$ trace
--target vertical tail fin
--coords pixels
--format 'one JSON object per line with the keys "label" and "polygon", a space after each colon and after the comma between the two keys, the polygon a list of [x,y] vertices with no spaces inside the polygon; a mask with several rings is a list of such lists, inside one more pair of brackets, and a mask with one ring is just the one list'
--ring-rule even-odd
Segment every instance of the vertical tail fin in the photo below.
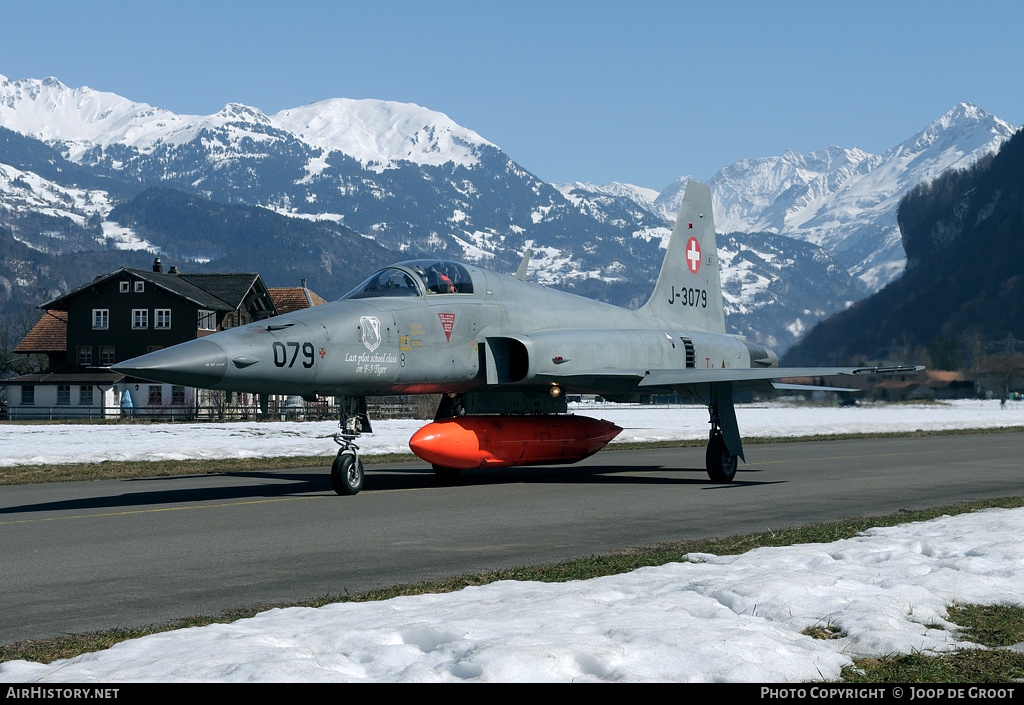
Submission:
{"label": "vertical tail fin", "polygon": [[725,333],[724,310],[710,189],[706,184],[690,180],[687,184],[679,214],[668,245],[661,271],[651,298],[639,311],[677,324],[688,329],[719,333]]}

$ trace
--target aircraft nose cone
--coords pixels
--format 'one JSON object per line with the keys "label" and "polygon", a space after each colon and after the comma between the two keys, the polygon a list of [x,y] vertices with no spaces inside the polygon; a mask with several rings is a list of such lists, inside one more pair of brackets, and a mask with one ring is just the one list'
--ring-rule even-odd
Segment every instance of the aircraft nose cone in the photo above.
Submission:
{"label": "aircraft nose cone", "polygon": [[223,379],[227,370],[228,357],[223,347],[216,343],[201,339],[198,339],[163,349],[113,365],[111,369],[129,376],[171,384],[177,384],[194,387],[212,388]]}

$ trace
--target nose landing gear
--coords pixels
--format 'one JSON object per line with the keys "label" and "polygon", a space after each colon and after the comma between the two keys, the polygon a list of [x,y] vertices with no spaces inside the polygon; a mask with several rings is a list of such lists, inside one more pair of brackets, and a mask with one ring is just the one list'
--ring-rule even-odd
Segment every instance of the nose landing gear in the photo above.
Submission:
{"label": "nose landing gear", "polygon": [[364,470],[362,462],[359,458],[356,445],[351,443],[348,448],[341,449],[332,466],[331,475],[332,488],[339,495],[355,495],[362,489],[364,481]]}
{"label": "nose landing gear", "polygon": [[342,430],[333,436],[336,443],[341,447],[331,469],[331,486],[338,495],[354,495],[361,491],[364,481],[364,467],[359,455],[359,447],[353,442],[363,431],[372,432],[368,416],[365,397],[343,397],[339,399],[341,413],[340,426]]}

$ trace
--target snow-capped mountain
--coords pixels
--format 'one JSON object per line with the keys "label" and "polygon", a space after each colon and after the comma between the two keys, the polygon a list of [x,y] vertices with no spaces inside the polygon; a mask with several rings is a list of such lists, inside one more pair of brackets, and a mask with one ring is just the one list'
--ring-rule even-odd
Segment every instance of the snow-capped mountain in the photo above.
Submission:
{"label": "snow-capped mountain", "polygon": [[[1012,135],[1016,128],[968,103],[960,103],[921,131],[881,155],[832,146],[805,155],[788,152],[779,157],[747,159],[725,166],[710,179],[717,228],[723,232],[745,232],[766,231],[787,235],[822,246],[859,280],[859,285],[867,294],[876,291],[902,273],[906,261],[895,216],[900,199],[916,184],[933,179],[949,168],[963,168],[994,152]],[[682,191],[677,181],[658,198],[663,213],[677,209]]]}
{"label": "snow-capped mountain", "polygon": [[[161,230],[173,210],[188,200],[146,192],[145,213],[162,212],[145,227],[114,219],[111,213],[140,213],[135,197],[152,186],[170,188],[213,203],[258,206],[306,223],[332,224],[323,237],[360,236],[396,253],[395,257],[436,256],[475,262],[500,271],[514,270],[526,245],[534,251],[529,275],[541,282],[623,305],[640,306],[651,291],[687,177],[658,193],[626,184],[553,186],[539,180],[492,143],[440,113],[416,105],[374,100],[331,99],[268,116],[256,108],[232,103],[210,116],[186,116],[87,88],[69,88],[56,79],[10,81],[0,75],[0,129],[0,196],[0,234],[42,253],[136,248],[170,254],[183,262],[232,261],[224,239],[199,238],[186,249],[181,229]],[[810,154],[739,162],[722,170],[711,181],[719,232],[745,231],[743,238],[722,240],[728,319],[731,330],[782,348],[794,341],[800,331],[858,297],[838,261],[856,270],[866,290],[901,267],[902,253],[895,225],[895,207],[902,192],[948,165],[971,161],[1010,128],[970,106],[961,106],[914,138],[878,158],[860,151],[831,148]],[[296,227],[305,239],[294,246],[307,253],[315,231]],[[338,277],[325,276],[326,287],[342,286]],[[994,125],[994,136],[984,136],[982,124]],[[329,298],[345,292],[329,288],[320,292]]]}
{"label": "snow-capped mountain", "polygon": [[621,242],[619,230],[584,215],[557,192],[511,160],[494,145],[441,114],[415,105],[381,101],[329,100],[267,116],[257,109],[232,103],[212,116],[177,116],[160,109],[86,88],[70,89],[55,79],[12,81],[0,78],[0,125],[47,142],[70,161],[104,175],[140,185],[166,185],[216,201],[261,205],[283,213],[328,218],[342,223],[398,252],[435,254],[513,267],[528,239],[571,259],[577,271],[601,272],[610,261],[640,261],[643,275],[649,275],[647,258],[635,256],[636,242]]}
{"label": "snow-capped mountain", "polygon": [[52,77],[41,80],[11,81],[0,75],[0,125],[48,143],[60,143],[69,161],[82,162],[84,153],[96,147],[126,146],[147,154],[162,146],[187,144],[205,132],[231,127],[237,130],[231,142],[238,144],[250,139],[259,142],[274,138],[274,129],[296,138],[326,154],[337,150],[365,164],[385,169],[400,161],[436,166],[450,162],[469,167],[477,163],[475,147],[494,146],[472,131],[455,124],[448,116],[415,105],[377,100],[332,99],[266,116],[259,109],[231,102],[213,116],[176,115],[168,111],[86,87],[71,89]]}
{"label": "snow-capped mountain", "polygon": [[[0,77],[0,125],[25,138],[46,142],[15,165],[0,149],[0,160],[23,171],[60,161],[65,174],[73,168],[124,186],[129,193],[119,200],[97,192],[92,200],[108,202],[105,208],[75,212],[66,229],[87,228],[66,249],[80,250],[89,238],[99,247],[147,245],[158,251],[166,246],[159,233],[135,233],[128,224],[107,221],[112,206],[151,186],[169,187],[219,203],[258,205],[280,214],[344,226],[395,252],[395,259],[424,255],[480,262],[497,270],[514,270],[527,243],[535,247],[534,276],[569,289],[579,284],[654,281],[660,261],[657,244],[625,235],[621,227],[594,219],[516,163],[493,144],[438,113],[415,105],[381,101],[330,100],[268,116],[254,108],[233,103],[211,116],[178,116],[158,108],[86,88],[70,89],[55,79],[11,81]],[[35,248],[54,251],[25,221],[6,219],[14,237]],[[225,253],[189,251],[192,261],[201,262]],[[27,194],[0,195],[12,204]],[[325,296],[341,295],[344,291],[327,290]]]}
{"label": "snow-capped mountain", "polygon": [[[447,163],[470,167],[478,164],[478,147],[496,147],[471,130],[461,127],[444,114],[428,110],[417,105],[375,100],[353,100],[337,98],[279,112],[270,119],[272,124],[297,136],[309,145],[322,149],[325,155],[336,151],[349,155],[365,165],[379,169],[394,168],[403,161],[421,165],[441,166]],[[312,173],[318,165],[311,165],[308,170]]]}
{"label": "snow-capped mountain", "polygon": [[[807,242],[768,232],[722,234],[716,223],[725,309],[729,332],[742,334],[751,340],[784,351],[816,323],[863,297],[850,276],[823,248]],[[559,191],[585,212],[602,221],[616,224],[633,233],[631,237],[659,243],[661,255],[668,242],[688,177],[682,177],[661,193],[627,184],[598,185],[577,183],[558,185]],[[674,198],[676,206],[667,205]]]}
{"label": "snow-capped mountain", "polygon": [[37,213],[59,219],[68,219],[83,228],[93,216],[107,214],[113,207],[108,192],[60,185],[31,171],[22,170],[6,164],[0,164],[0,193],[4,197],[0,201],[0,209],[14,213]]}
{"label": "snow-capped mountain", "polygon": [[583,213],[601,222],[609,223],[626,230],[632,230],[634,236],[639,236],[638,229],[642,230],[646,228],[663,229],[674,220],[675,214],[667,218],[653,208],[652,204],[659,195],[655,190],[617,182],[601,185],[578,182],[554,185],[569,202]]}
{"label": "snow-capped mountain", "polygon": [[850,274],[833,260],[821,247],[785,236],[769,233],[730,233],[717,236],[725,309],[731,332],[737,332],[752,340],[780,350],[787,350],[817,323],[835,312],[844,310],[861,297]]}

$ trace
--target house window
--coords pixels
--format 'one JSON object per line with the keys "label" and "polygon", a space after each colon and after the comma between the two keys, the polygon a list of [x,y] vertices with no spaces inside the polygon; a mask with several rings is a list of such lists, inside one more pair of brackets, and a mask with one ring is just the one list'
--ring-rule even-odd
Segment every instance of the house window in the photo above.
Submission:
{"label": "house window", "polygon": [[92,365],[92,346],[77,346],[77,354],[78,364],[84,366]]}
{"label": "house window", "polygon": [[172,391],[171,404],[175,406],[184,406],[185,402],[185,386],[174,385],[171,389]]}
{"label": "house window", "polygon": [[100,346],[100,364],[105,366],[115,364],[115,346]]}
{"label": "house window", "polygon": [[92,385],[84,386],[80,386],[79,405],[84,405],[91,406],[93,403],[93,391],[94,387]]}
{"label": "house window", "polygon": [[119,289],[120,293],[128,293],[130,290],[130,281],[121,281],[119,284]]}
{"label": "house window", "polygon": [[23,385],[21,388],[21,404],[25,406],[31,406],[35,404],[34,386],[30,385]]}
{"label": "house window", "polygon": [[150,385],[148,388],[148,406],[162,406],[162,385]]}
{"label": "house window", "polygon": [[142,281],[135,281],[134,284],[134,291],[138,293],[143,292],[144,290],[144,282]]}
{"label": "house window", "polygon": [[109,319],[109,309],[93,309],[93,330],[104,330],[108,329]]}
{"label": "house window", "polygon": [[198,330],[216,330],[216,315],[214,311],[204,310],[198,310]]}
{"label": "house window", "polygon": [[57,405],[70,405],[71,389],[70,385],[57,385]]}
{"label": "house window", "polygon": [[148,328],[148,309],[133,309],[132,314],[132,329],[144,329]]}
{"label": "house window", "polygon": [[155,329],[171,329],[171,309],[155,309]]}
{"label": "house window", "polygon": [[241,313],[236,310],[227,314],[222,321],[222,327],[225,328],[236,327],[242,325],[246,322],[242,320]]}

